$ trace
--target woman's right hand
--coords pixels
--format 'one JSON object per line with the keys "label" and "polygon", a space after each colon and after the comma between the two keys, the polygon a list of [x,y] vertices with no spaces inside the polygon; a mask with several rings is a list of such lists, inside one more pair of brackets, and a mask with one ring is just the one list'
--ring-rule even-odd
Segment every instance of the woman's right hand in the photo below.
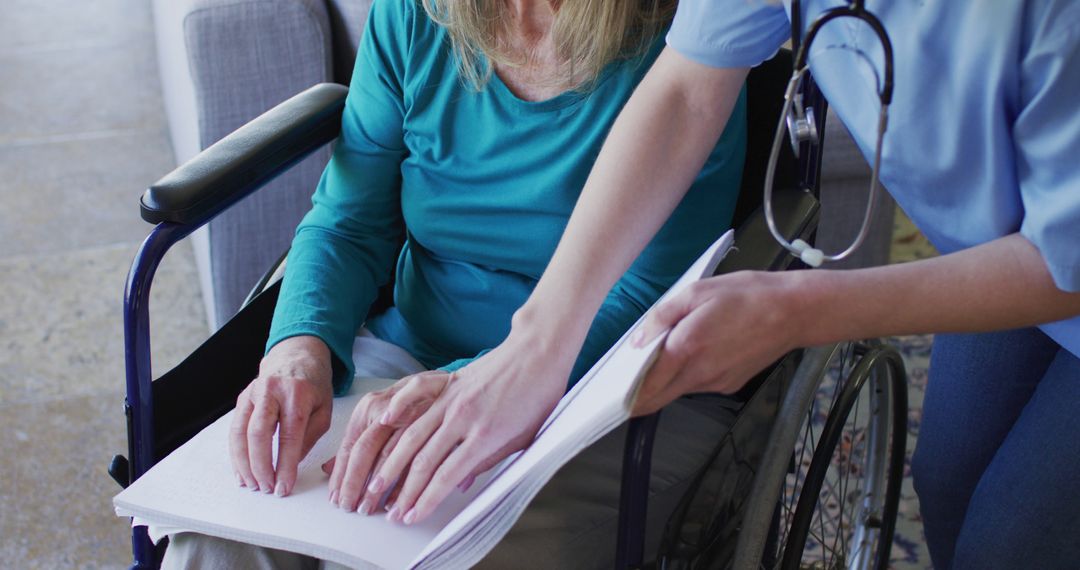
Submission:
{"label": "woman's right hand", "polygon": [[[291,492],[296,481],[298,464],[330,426],[333,396],[331,359],[329,349],[321,339],[313,336],[298,336],[286,339],[275,345],[261,361],[258,377],[239,395],[229,438],[229,452],[239,485],[284,497]],[[278,431],[278,451],[276,470],[273,460],[273,435]]]}

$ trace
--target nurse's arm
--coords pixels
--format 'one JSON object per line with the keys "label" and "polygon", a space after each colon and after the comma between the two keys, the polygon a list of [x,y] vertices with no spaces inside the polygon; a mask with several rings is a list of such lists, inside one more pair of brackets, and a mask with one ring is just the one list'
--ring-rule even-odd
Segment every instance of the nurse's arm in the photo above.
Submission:
{"label": "nurse's arm", "polygon": [[825,344],[843,340],[931,332],[980,332],[1024,327],[1080,316],[1080,292],[1066,292],[1057,287],[1038,248],[1018,233],[948,255],[904,264],[867,269],[840,271],[820,270],[773,273],[742,272],[706,280],[664,304],[647,319],[636,342],[644,342],[670,328],[662,354],[647,378],[634,410],[637,414],[653,412],[683,393],[707,391],[729,393],[739,389],[755,373],[792,348]]}
{"label": "nurse's arm", "polygon": [[606,140],[553,257],[532,295],[514,317],[514,334],[539,340],[539,346],[548,346],[545,340],[556,339],[560,360],[573,361],[585,338],[593,317],[613,285],[654,236],[687,192],[724,129],[749,69],[711,68],[688,59],[666,47],[622,110]]}
{"label": "nurse's arm", "polygon": [[[409,472],[389,516],[410,525],[425,519],[458,485],[467,486],[473,477],[529,444],[564,392],[567,381],[593,321],[608,293],[667,219],[691,185],[723,131],[742,86],[747,69],[710,69],[666,49],[658,58],[615,122],[553,257],[530,299],[515,313],[509,336],[498,347],[458,371],[436,403],[405,432],[373,481],[394,481],[408,464]],[[443,458],[436,462],[421,458]]]}

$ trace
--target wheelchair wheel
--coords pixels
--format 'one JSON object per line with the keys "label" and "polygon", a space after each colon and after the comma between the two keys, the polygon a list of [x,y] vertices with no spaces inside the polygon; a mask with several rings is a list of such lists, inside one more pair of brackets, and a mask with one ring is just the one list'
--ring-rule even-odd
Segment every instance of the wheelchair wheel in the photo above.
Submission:
{"label": "wheelchair wheel", "polygon": [[885,569],[888,565],[899,500],[905,454],[907,401],[902,360],[892,348],[855,344],[841,352],[839,362],[822,382],[806,414],[774,520],[775,531],[767,545],[761,567],[787,570],[806,569]]}

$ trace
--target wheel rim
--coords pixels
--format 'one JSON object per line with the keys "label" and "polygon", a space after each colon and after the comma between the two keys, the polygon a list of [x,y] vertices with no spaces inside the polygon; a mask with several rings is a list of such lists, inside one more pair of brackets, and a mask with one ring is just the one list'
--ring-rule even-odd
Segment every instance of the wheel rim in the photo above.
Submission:
{"label": "wheel rim", "polygon": [[891,394],[884,373],[874,373],[870,379],[870,384],[862,391],[868,395],[868,413],[871,417],[868,421],[867,443],[865,460],[866,474],[864,479],[867,483],[858,502],[858,507],[852,519],[855,524],[853,531],[847,569],[852,570],[872,569],[874,563],[873,556],[881,533],[886,489],[887,465],[889,454],[889,432],[891,407]]}
{"label": "wheel rim", "polygon": [[[889,457],[896,461],[895,448],[901,427],[895,419],[897,399],[889,383],[900,381],[881,368],[854,362],[850,351],[844,351],[839,363],[819,389],[803,422],[802,434],[795,448],[793,473],[788,475],[779,509],[780,529],[777,543],[779,567],[787,569],[804,568],[836,570],[854,570],[878,567],[889,555],[880,553],[884,529],[882,523],[889,518],[887,504],[891,486],[900,482],[890,480]],[[838,406],[845,409],[842,422],[825,418]],[[865,366],[863,373],[857,373],[856,366]],[[803,495],[808,489],[813,495]]]}

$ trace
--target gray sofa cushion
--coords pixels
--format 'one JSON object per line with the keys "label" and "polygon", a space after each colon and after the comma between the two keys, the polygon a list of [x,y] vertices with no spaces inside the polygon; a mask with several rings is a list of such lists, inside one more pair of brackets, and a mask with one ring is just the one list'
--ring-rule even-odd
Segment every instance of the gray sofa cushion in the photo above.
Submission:
{"label": "gray sofa cushion", "polygon": [[351,77],[354,60],[372,0],[326,0],[333,35],[334,65],[334,77],[337,82],[348,85]]}
{"label": "gray sofa cushion", "polygon": [[[314,84],[331,80],[331,43],[329,19],[323,0],[203,0],[186,15],[183,24],[192,82],[198,98],[200,146],[207,147],[281,101]],[[288,246],[297,223],[310,206],[310,197],[329,157],[329,149],[322,149],[209,224],[209,266],[214,303],[213,326],[220,325],[237,310],[250,288]]]}

